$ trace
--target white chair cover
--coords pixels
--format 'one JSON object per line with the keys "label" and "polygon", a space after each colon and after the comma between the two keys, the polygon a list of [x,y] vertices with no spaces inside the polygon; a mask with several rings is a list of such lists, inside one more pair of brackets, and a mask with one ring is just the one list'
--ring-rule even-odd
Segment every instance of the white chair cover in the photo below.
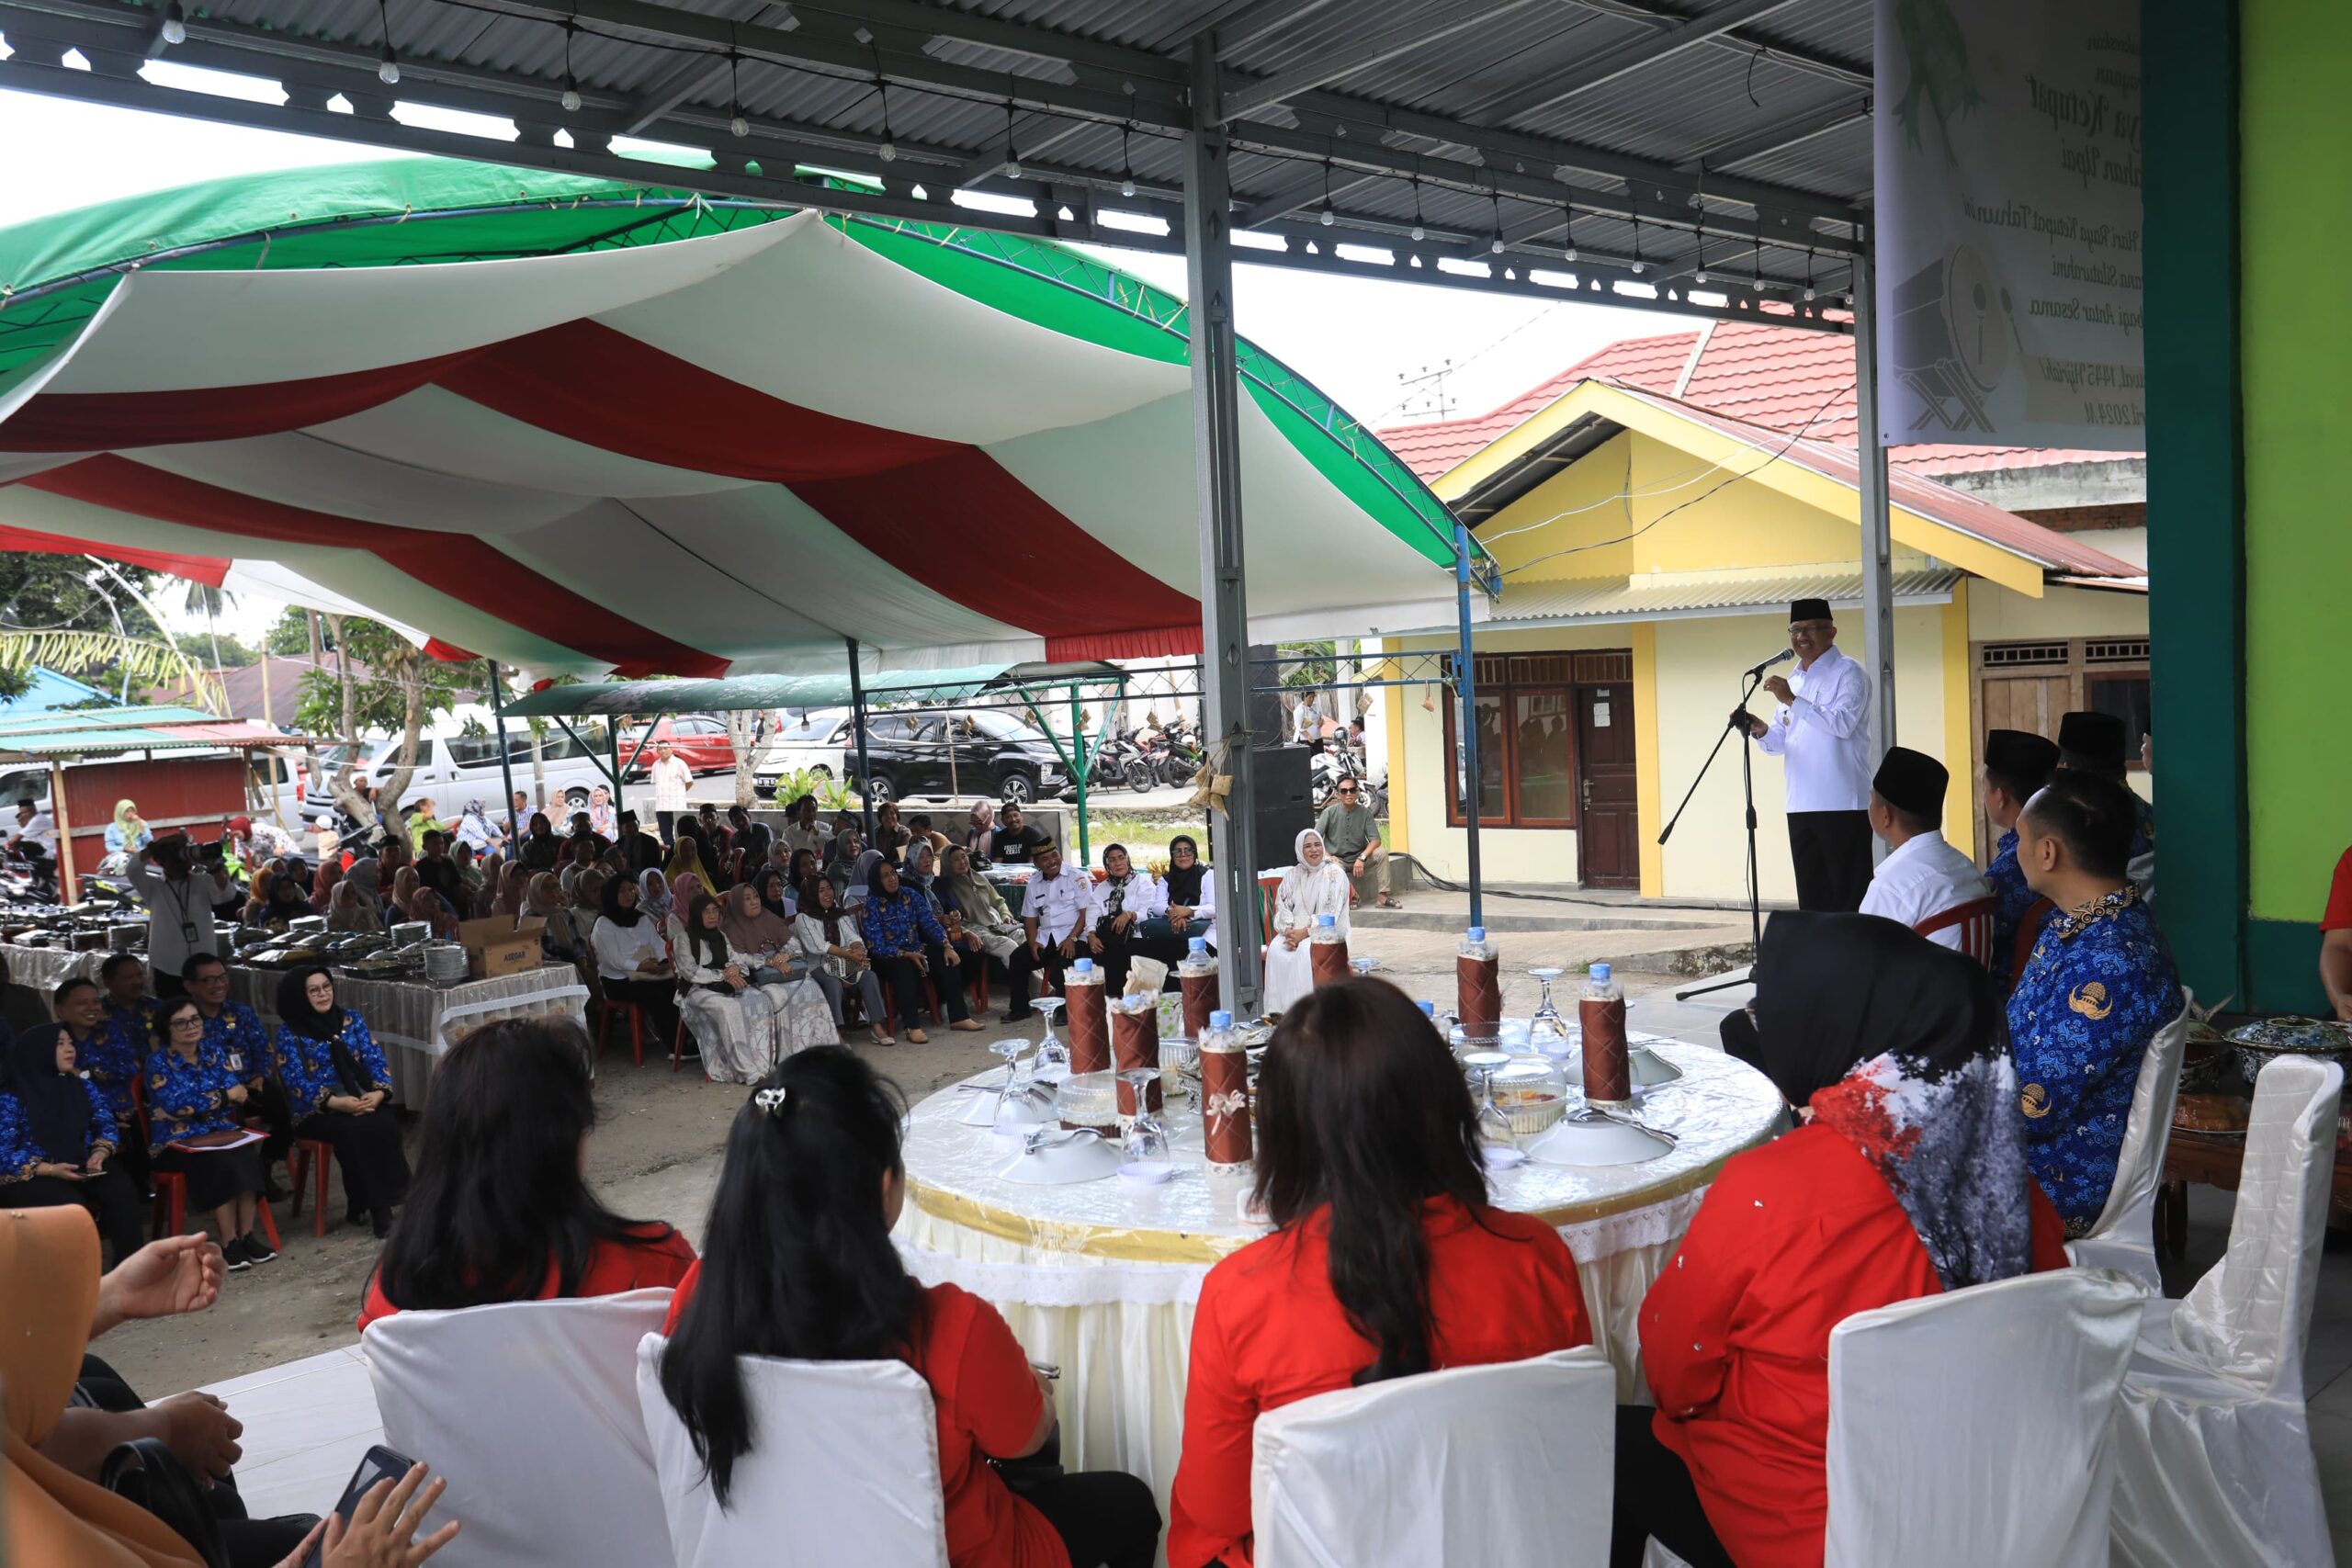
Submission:
{"label": "white chair cover", "polygon": [[665,1287],[605,1297],[495,1304],[458,1311],[402,1313],[370,1325],[363,1337],[388,1447],[429,1465],[449,1486],[435,1517],[462,1520],[461,1533],[435,1561],[449,1568],[535,1568],[550,1563],[667,1564],[670,1548],[658,1482],[634,1387],[635,1348],[644,1335],[660,1327],[672,1295]]}
{"label": "white chair cover", "polygon": [[2080,1267],[2114,1269],[2141,1280],[2154,1295],[2162,1292],[2154,1244],[2154,1203],[2167,1148],[2194,995],[2184,987],[2180,1014],[2153,1037],[2141,1064],[2114,1182],[2099,1217],[2089,1233],[2068,1246],[2069,1256]]}
{"label": "white chair cover", "polygon": [[2115,1561],[2123,1564],[2265,1565],[2291,1568],[2329,1562],[2333,1552],[2308,1427],[2301,1373],[2329,1201],[2344,1069],[2331,1063],[2287,1056],[2268,1064],[2258,1077],[2226,1254],[2179,1302],[2151,1302],[2122,1392],[2117,1441],[2121,1468],[2113,1512]]}
{"label": "white chair cover", "polygon": [[1912,1301],[1849,1316],[1831,1333],[1826,1568],[1983,1568],[1988,1564],[2032,1564],[2039,1568],[2104,1568],[2115,1464],[2110,1429],[2144,1294],[2137,1282],[2109,1270],[2064,1269]]}
{"label": "white chair cover", "polygon": [[650,1333],[637,1348],[637,1393],[659,1476],[675,1568],[811,1568],[865,1563],[876,1568],[948,1568],[934,1401],[921,1374],[899,1361],[816,1362],[746,1357],[738,1359],[754,1423],[755,1445],[735,1466],[729,1509],[718,1507],[687,1430],[662,1391],[659,1362],[669,1340]]}
{"label": "white chair cover", "polygon": [[1600,1351],[1588,1347],[1517,1362],[1458,1368],[1313,1396],[1260,1416],[1255,1427],[1251,1483],[1254,1561],[1261,1568],[1422,1568],[1440,1563],[1546,1563],[1566,1568],[1602,1568],[1608,1558],[1614,1450],[1615,1372]]}

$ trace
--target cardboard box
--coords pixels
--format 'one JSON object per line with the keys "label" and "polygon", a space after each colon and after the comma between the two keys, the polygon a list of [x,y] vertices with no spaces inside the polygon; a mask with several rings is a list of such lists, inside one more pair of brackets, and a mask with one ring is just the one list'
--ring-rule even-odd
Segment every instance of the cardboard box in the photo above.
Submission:
{"label": "cardboard box", "polygon": [[501,915],[459,922],[458,941],[469,953],[469,975],[473,979],[488,978],[537,968],[543,963],[540,934],[546,920],[533,917],[518,918]]}

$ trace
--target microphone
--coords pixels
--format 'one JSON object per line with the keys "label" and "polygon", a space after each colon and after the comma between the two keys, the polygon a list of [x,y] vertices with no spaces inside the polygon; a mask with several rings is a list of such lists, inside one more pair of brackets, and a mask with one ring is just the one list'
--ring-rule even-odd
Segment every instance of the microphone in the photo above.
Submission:
{"label": "microphone", "polygon": [[1745,672],[1747,677],[1752,678],[1758,676],[1774,666],[1792,660],[1795,656],[1794,649],[1783,649]]}

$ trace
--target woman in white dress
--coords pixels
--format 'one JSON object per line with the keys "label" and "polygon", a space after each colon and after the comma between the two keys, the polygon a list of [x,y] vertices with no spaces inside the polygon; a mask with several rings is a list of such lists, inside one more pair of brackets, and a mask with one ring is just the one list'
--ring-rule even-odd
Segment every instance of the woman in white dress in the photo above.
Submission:
{"label": "woman in white dress", "polygon": [[758,886],[745,882],[724,895],[720,929],[733,950],[752,959],[752,982],[773,1000],[779,1054],[786,1056],[813,1045],[840,1043],[828,998],[813,981],[808,964],[795,962],[791,921],[765,907]]}
{"label": "woman in white dress", "polygon": [[723,931],[719,905],[707,894],[696,895],[682,920],[673,916],[668,930],[677,981],[679,1007],[700,1050],[706,1073],[718,1082],[749,1083],[763,1079],[780,1057],[775,1043],[775,998],[751,982],[758,957],[735,951]]}
{"label": "woman in white dress", "polygon": [[1339,863],[1328,855],[1320,834],[1311,828],[1301,832],[1295,842],[1298,863],[1283,873],[1275,898],[1272,939],[1268,945],[1264,964],[1263,1009],[1269,1016],[1278,1016],[1314,988],[1311,954],[1306,947],[1316,915],[1331,914],[1343,941],[1349,931],[1350,885]]}

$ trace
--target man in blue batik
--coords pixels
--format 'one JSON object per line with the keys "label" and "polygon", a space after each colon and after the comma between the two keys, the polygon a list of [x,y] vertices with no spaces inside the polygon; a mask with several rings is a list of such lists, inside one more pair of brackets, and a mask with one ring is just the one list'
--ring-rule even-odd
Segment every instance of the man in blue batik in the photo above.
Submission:
{"label": "man in blue batik", "polygon": [[2058,742],[2061,770],[2095,773],[2126,788],[2132,802],[2133,830],[2128,854],[2126,874],[2151,908],[2154,898],[2154,822],[2152,804],[2128,788],[2126,728],[2120,717],[2095,711],[2074,711],[2062,716]]}
{"label": "man in blue batik", "polygon": [[1986,734],[1983,769],[1983,799],[1986,818],[1999,833],[1997,851],[1984,874],[1996,899],[1992,974],[2006,991],[2011,980],[2019,925],[2039,897],[2029,886],[2018,862],[2018,821],[2027,801],[2048,782],[2059,760],[2059,747],[2041,735],[2015,729],[1992,729]]}
{"label": "man in blue batik", "polygon": [[2139,890],[2126,874],[2135,820],[2132,794],[2120,784],[2091,773],[2062,771],[2028,803],[2018,825],[2018,860],[2030,888],[2054,905],[2009,998],[2008,1019],[2027,1131],[2029,1165],[2073,1237],[2086,1234],[2098,1219],[2113,1182],[2141,1064],[2154,1034],[2180,1013],[2184,1001],[2177,972]]}

